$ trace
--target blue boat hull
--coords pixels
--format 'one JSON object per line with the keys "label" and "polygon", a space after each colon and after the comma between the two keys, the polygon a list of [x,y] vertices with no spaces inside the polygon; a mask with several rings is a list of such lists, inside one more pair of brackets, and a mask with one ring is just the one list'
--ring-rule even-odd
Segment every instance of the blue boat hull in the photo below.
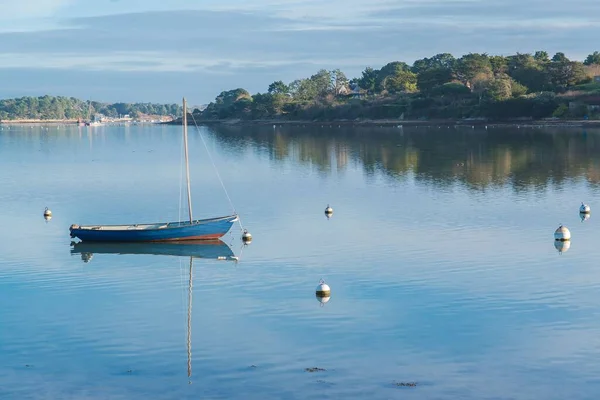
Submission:
{"label": "blue boat hull", "polygon": [[71,237],[78,238],[82,241],[95,242],[150,242],[196,240],[213,240],[218,239],[227,233],[235,221],[237,221],[237,215],[231,215],[231,216],[193,221],[135,225],[111,225],[83,226],[73,225],[69,228]]}

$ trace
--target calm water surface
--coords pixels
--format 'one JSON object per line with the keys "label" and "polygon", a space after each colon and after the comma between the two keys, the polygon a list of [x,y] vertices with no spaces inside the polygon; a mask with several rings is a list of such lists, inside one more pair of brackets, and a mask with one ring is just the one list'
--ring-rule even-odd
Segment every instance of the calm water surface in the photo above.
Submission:
{"label": "calm water surface", "polygon": [[[595,399],[600,391],[600,235],[594,210],[600,210],[600,131],[586,130],[407,128],[223,128],[202,130],[208,147],[242,222],[255,236],[251,246],[242,247],[238,225],[224,239],[225,245],[194,249],[191,324],[191,378],[188,374],[187,326],[190,255],[155,245],[127,255],[106,247],[85,252],[71,245],[68,225],[155,222],[185,218],[185,203],[180,207],[181,140],[180,127],[4,127],[0,134],[0,399],[231,399],[312,399]],[[189,131],[194,214],[197,218],[224,215],[232,210],[197,131]],[[572,246],[558,253],[552,235],[560,223],[571,228]],[[322,277],[332,287],[332,297],[324,306],[315,298],[314,289]],[[583,223],[577,211],[582,200],[592,206],[592,217]],[[322,213],[328,202],[336,210],[329,221]],[[216,260],[219,254],[239,256],[239,262]],[[41,215],[46,206],[55,214],[47,223]],[[418,387],[397,387],[398,382],[418,382]],[[305,372],[313,366],[326,371]]]}

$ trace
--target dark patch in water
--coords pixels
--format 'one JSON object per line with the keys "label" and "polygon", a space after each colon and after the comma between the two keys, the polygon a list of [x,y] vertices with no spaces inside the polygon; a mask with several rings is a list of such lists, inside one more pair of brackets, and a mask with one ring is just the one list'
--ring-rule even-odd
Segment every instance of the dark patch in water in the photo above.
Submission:
{"label": "dark patch in water", "polygon": [[305,371],[308,372],[317,372],[326,371],[326,369],[317,367],[314,367],[310,368],[305,368]]}
{"label": "dark patch in water", "polygon": [[316,381],[318,384],[330,386],[334,386],[335,384],[331,382],[319,379],[319,380]]}
{"label": "dark patch in water", "polygon": [[415,387],[417,386],[417,382],[394,382],[394,384],[398,387]]}

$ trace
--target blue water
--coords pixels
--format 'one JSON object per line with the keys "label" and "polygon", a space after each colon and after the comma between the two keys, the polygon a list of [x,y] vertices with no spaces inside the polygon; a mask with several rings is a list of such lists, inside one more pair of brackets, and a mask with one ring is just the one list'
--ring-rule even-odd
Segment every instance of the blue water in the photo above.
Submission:
{"label": "blue water", "polygon": [[[600,191],[600,132],[591,130],[408,128],[202,128],[205,141],[232,203],[228,201],[198,132],[190,130],[191,179],[195,218],[224,215],[235,208],[255,240],[244,248],[238,226],[223,239],[240,261],[218,261],[214,251],[200,252],[192,265],[191,374],[188,378],[187,327],[190,257],[173,255],[99,253],[85,256],[73,252],[67,228],[72,224],[111,224],[169,221],[186,218],[185,192],[181,198],[181,127],[157,126],[107,127],[2,127],[0,139],[0,399],[265,399],[594,399],[600,391],[600,288],[598,232],[595,212]],[[561,222],[572,231],[572,245],[559,254],[552,234]],[[322,305],[313,294],[321,277],[332,287],[331,299]],[[592,207],[591,219],[582,222],[577,210],[583,200]],[[335,210],[330,220],[322,213],[328,202]],[[41,214],[48,206],[54,217],[46,222]],[[417,387],[398,387],[399,382],[417,382]],[[326,371],[305,372],[313,366]]]}

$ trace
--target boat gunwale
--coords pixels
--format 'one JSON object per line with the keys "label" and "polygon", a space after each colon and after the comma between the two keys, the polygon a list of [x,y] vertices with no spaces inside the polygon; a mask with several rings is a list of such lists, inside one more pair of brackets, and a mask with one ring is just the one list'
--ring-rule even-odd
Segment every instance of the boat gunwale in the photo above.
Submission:
{"label": "boat gunwale", "polygon": [[[190,221],[163,222],[153,223],[132,224],[126,225],[127,224],[109,225],[73,225],[69,228],[70,232],[79,230],[113,232],[137,230],[146,231],[160,230],[161,231],[172,229],[176,229],[187,228],[212,222],[216,222],[221,220],[225,220],[233,218],[232,223],[238,218],[238,214],[234,214],[226,216]],[[128,229],[133,227],[138,228],[139,229]],[[139,228],[147,226],[149,228]]]}

